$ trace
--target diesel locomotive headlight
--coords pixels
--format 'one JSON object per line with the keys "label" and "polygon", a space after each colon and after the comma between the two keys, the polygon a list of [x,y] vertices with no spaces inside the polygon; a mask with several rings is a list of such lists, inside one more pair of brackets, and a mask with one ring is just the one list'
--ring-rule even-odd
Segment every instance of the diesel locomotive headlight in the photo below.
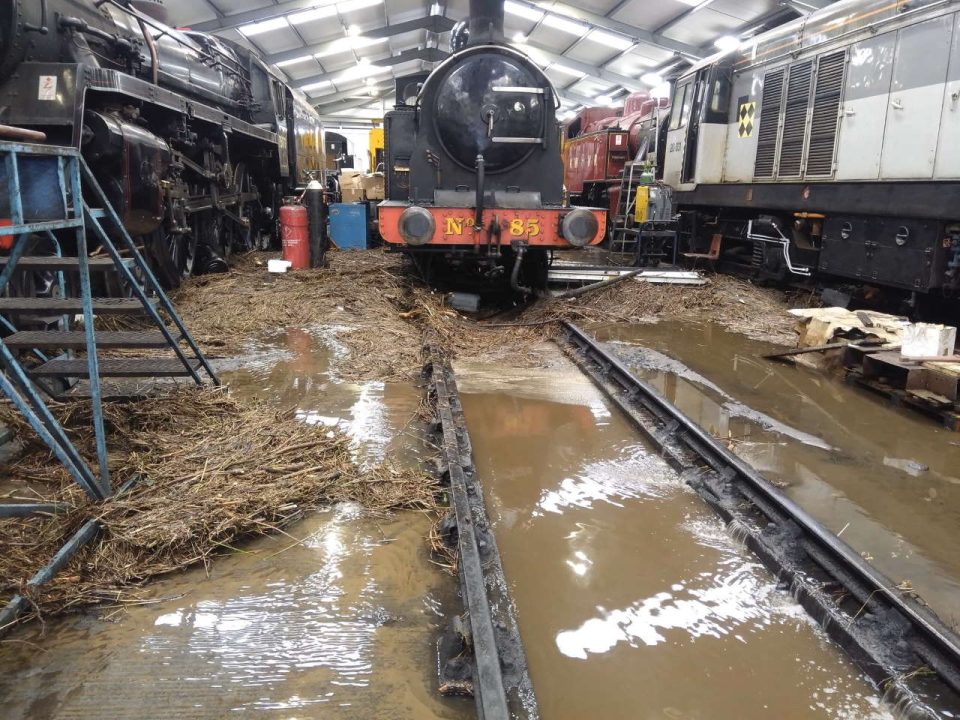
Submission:
{"label": "diesel locomotive headlight", "polygon": [[399,221],[399,232],[407,244],[417,246],[425,244],[432,239],[436,227],[434,218],[426,209],[419,207],[409,207],[402,212]]}
{"label": "diesel locomotive headlight", "polygon": [[566,214],[563,219],[561,225],[562,234],[565,240],[576,247],[582,247],[588,244],[597,234],[599,227],[598,221],[592,212],[582,208],[578,208]]}

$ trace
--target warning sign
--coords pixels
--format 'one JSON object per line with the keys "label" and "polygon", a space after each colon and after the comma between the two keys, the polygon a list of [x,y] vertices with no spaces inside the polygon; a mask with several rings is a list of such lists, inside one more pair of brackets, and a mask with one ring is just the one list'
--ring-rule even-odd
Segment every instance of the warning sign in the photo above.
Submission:
{"label": "warning sign", "polygon": [[756,102],[749,99],[749,96],[744,96],[739,99],[738,111],[739,135],[740,138],[748,138],[752,136],[755,124],[755,120]]}
{"label": "warning sign", "polygon": [[39,76],[38,99],[48,101],[56,100],[58,76],[44,75]]}

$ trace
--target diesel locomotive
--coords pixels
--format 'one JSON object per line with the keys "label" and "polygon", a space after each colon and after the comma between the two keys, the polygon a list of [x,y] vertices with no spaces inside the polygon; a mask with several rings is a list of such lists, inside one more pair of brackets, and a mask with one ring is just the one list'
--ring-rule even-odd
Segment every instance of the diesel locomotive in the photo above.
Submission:
{"label": "diesel locomotive", "polygon": [[[318,114],[253,52],[239,44],[215,36],[168,27],[160,0],[7,0],[0,4],[0,124],[43,131],[49,143],[79,147],[130,233],[142,243],[162,283],[176,287],[185,274],[224,268],[224,256],[233,249],[254,247],[274,237],[280,199],[324,172],[322,129]],[[0,217],[9,217],[7,208],[0,207]]]}
{"label": "diesel locomotive", "polygon": [[667,132],[663,179],[673,188],[682,245],[701,255],[717,259],[721,265],[785,280],[815,277],[850,285],[893,289],[909,302],[958,294],[960,287],[960,6],[941,0],[842,0],[806,17],[758,36],[733,51],[702,61],[677,80]]}
{"label": "diesel locomotive", "polygon": [[385,116],[386,198],[378,207],[380,233],[389,246],[410,254],[422,271],[437,280],[453,276],[460,288],[472,283],[479,288],[497,287],[509,283],[513,290],[526,293],[545,286],[550,250],[598,244],[605,235],[606,210],[564,206],[560,138],[556,119],[557,95],[548,77],[527,56],[503,44],[503,3],[496,0],[470,0],[470,19],[453,30],[453,54],[426,77],[413,105],[399,105]]}

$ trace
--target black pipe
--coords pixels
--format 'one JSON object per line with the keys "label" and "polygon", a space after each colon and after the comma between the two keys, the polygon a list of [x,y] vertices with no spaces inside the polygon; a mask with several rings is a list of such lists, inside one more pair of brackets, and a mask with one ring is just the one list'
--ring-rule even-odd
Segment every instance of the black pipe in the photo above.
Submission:
{"label": "black pipe", "polygon": [[485,165],[483,154],[478,154],[476,160],[476,194],[475,209],[474,230],[476,234],[476,243],[479,243],[479,233],[482,228],[482,215],[484,207]]}
{"label": "black pipe", "polygon": [[519,285],[519,273],[521,265],[527,249],[526,244],[518,243],[513,243],[515,254],[515,258],[510,278],[510,284],[512,289],[517,292],[527,295],[531,295],[535,292],[531,288]]}
{"label": "black pipe", "polygon": [[323,186],[319,181],[313,180],[308,184],[304,194],[304,203],[307,209],[310,247],[310,266],[314,268],[323,267],[327,245],[326,221],[327,217]]}
{"label": "black pipe", "polygon": [[470,0],[469,5],[468,35],[467,45],[471,46],[504,42],[504,0]]}

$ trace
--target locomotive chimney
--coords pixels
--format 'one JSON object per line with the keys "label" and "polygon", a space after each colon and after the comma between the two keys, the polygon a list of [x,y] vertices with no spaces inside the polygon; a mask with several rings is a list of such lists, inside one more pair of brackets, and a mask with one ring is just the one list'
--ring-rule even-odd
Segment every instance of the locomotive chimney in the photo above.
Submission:
{"label": "locomotive chimney", "polygon": [[469,19],[468,23],[469,33],[468,46],[497,43],[504,43],[504,0],[469,0]]}

